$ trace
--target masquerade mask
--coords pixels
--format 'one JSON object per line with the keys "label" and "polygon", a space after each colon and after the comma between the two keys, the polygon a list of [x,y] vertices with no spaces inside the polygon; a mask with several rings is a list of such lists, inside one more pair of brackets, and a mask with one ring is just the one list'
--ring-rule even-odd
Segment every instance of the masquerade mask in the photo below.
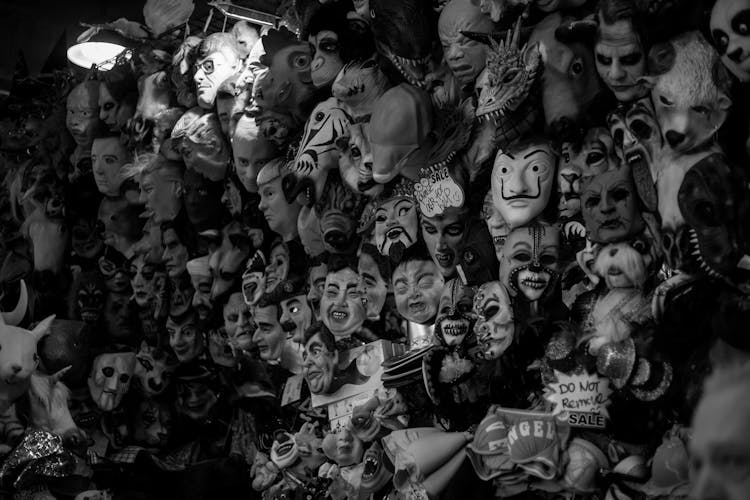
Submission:
{"label": "masquerade mask", "polygon": [[97,356],[94,360],[91,372],[88,381],[89,390],[94,401],[101,410],[109,412],[118,407],[130,386],[135,367],[136,359],[134,352],[127,353],[107,353]]}
{"label": "masquerade mask", "polygon": [[498,359],[514,341],[515,327],[513,316],[513,311],[508,291],[499,280],[482,284],[474,297],[473,312],[477,319],[474,330],[480,346],[480,355],[486,360]]}
{"label": "masquerade mask", "polygon": [[500,264],[500,272],[501,280],[509,289],[514,296],[519,295],[527,301],[538,301],[553,291],[558,276],[560,243],[560,232],[558,227],[536,224],[513,230],[506,241],[503,251],[503,259]]}
{"label": "masquerade mask", "polygon": [[623,165],[621,168],[603,173],[591,178],[585,183],[582,196],[583,216],[589,239],[594,242],[601,243],[609,243],[625,240],[638,234],[643,230],[644,224],[638,204],[638,199],[631,173],[630,167]]}
{"label": "masquerade mask", "polygon": [[435,321],[435,335],[445,345],[449,347],[456,347],[464,343],[467,336],[473,329],[476,318],[472,310],[472,302],[474,295],[474,289],[464,285],[458,278],[447,282],[440,299],[438,309],[438,314]]}

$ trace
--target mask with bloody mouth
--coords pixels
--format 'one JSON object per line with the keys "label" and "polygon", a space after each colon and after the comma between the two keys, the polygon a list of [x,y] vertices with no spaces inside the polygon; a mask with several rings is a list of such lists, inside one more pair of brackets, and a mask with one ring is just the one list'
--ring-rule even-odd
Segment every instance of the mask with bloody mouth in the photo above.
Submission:
{"label": "mask with bloody mouth", "polygon": [[438,314],[435,324],[435,336],[447,347],[456,347],[464,344],[468,335],[472,332],[476,318],[472,310],[474,291],[471,287],[466,286],[458,279],[453,279],[447,283],[441,296],[438,308]]}
{"label": "mask with bloody mouth", "polygon": [[559,275],[560,230],[556,227],[537,222],[531,225],[514,229],[509,236],[503,249],[503,258],[500,264],[500,274],[501,280],[508,288],[512,295],[533,302],[544,298],[552,292]]}

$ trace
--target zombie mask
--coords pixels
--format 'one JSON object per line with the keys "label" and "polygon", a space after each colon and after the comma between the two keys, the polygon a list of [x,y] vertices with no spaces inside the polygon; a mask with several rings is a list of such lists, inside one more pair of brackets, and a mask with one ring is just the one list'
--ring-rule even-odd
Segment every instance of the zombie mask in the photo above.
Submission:
{"label": "zombie mask", "polygon": [[104,243],[126,256],[131,256],[133,252],[133,246],[139,239],[142,232],[143,222],[139,217],[140,207],[131,203],[125,198],[104,198],[99,207],[98,218],[103,230],[102,234]]}
{"label": "zombie mask", "polygon": [[67,98],[67,110],[66,125],[74,140],[78,147],[87,150],[91,148],[91,144],[101,125],[99,118],[98,99],[99,85],[97,81],[89,80],[81,83],[73,88]]}
{"label": "zombie mask", "polygon": [[260,130],[253,118],[244,114],[239,120],[232,139],[232,145],[234,164],[237,175],[246,190],[251,193],[259,192],[257,179],[260,169],[269,161],[278,156],[277,148],[273,143],[260,134]]}
{"label": "zombie mask", "polygon": [[281,236],[286,241],[293,239],[297,234],[297,220],[301,206],[296,201],[288,202],[282,187],[282,178],[286,172],[281,159],[267,163],[258,174],[258,183],[260,198],[259,208],[263,213],[270,229]]}
{"label": "zombie mask", "polygon": [[362,441],[354,434],[350,428],[346,426],[342,426],[337,431],[330,433],[324,438],[322,446],[325,455],[342,467],[354,465],[361,463],[364,450]]}
{"label": "zombie mask", "polygon": [[480,355],[485,359],[489,360],[498,359],[508,348],[514,340],[515,330],[512,306],[508,292],[504,285],[499,280],[482,284],[474,297],[473,312],[477,319],[474,330],[480,347]]}
{"label": "zombie mask", "polygon": [[336,32],[328,30],[322,30],[308,37],[310,44],[313,49],[311,69],[311,74],[312,82],[318,89],[332,84],[343,65],[339,51],[339,38]]}
{"label": "zombie mask", "polygon": [[223,228],[221,246],[211,253],[209,257],[209,265],[213,278],[211,293],[211,299],[214,300],[228,291],[241,277],[240,271],[250,253],[251,243],[246,226],[234,220]]}
{"label": "zombie mask", "polygon": [[422,216],[421,221],[422,236],[433,260],[440,270],[444,277],[449,278],[455,274],[460,257],[460,248],[466,227],[466,217],[463,209],[447,208],[442,214],[432,217]]}
{"label": "zombie mask", "polygon": [[323,326],[319,324],[318,332],[309,337],[305,344],[303,356],[303,374],[305,379],[312,394],[327,394],[333,381],[337,364],[339,360],[339,356],[335,344],[335,337]]}
{"label": "zombie mask", "polygon": [[145,340],[140,343],[140,348],[136,355],[136,363],[134,372],[135,378],[134,382],[138,390],[147,398],[152,398],[163,393],[169,385],[176,366],[175,361],[166,350],[149,345]]}
{"label": "zombie mask", "polygon": [[389,256],[394,260],[398,260],[403,252],[418,241],[419,222],[416,202],[410,193],[396,192],[394,196],[386,199],[380,203],[375,212],[375,243],[381,255]]}
{"label": "zombie mask", "polygon": [[105,303],[105,290],[104,283],[97,271],[81,271],[74,276],[74,280],[71,289],[75,303],[75,309],[78,313],[73,316],[91,325],[96,325],[101,318]]}
{"label": "zombie mask", "polygon": [[493,24],[489,18],[483,14],[477,4],[469,0],[451,0],[443,9],[440,15],[438,23],[438,34],[443,47],[444,58],[454,75],[463,86],[471,85],[485,66],[487,49],[486,45],[470,39],[461,33],[462,31],[483,32],[492,32]]}
{"label": "zombie mask", "polygon": [[206,419],[218,401],[218,397],[216,392],[212,387],[210,383],[212,377],[206,369],[199,365],[187,367],[185,370],[176,372],[176,381],[177,393],[176,408],[177,412],[193,420],[201,421]]}
{"label": "zombie mask", "polygon": [[474,295],[474,289],[463,284],[460,279],[454,279],[446,283],[439,301],[437,316],[435,322],[435,335],[443,345],[454,348],[463,344],[472,331],[476,318],[472,310],[472,303]]}
{"label": "zombie mask", "polygon": [[501,216],[512,229],[528,223],[543,212],[549,200],[556,173],[557,158],[558,154],[549,143],[544,140],[535,139],[498,152],[495,158],[491,180],[493,201]]}
{"label": "zombie mask", "polygon": [[172,410],[169,404],[157,399],[142,399],[139,404],[137,410],[133,415],[133,438],[136,443],[148,449],[160,449],[167,445],[172,429]]}
{"label": "zombie mask", "polygon": [[259,249],[248,262],[245,270],[242,276],[242,291],[244,300],[247,305],[256,305],[266,290],[266,277],[265,273],[266,263],[266,258]]}
{"label": "zombie mask", "polygon": [[137,254],[130,262],[130,267],[129,271],[134,300],[140,308],[145,308],[149,306],[151,301],[155,299],[156,295],[157,265],[153,263],[147,262],[145,254]]}
{"label": "zombie mask", "polygon": [[169,344],[180,363],[186,363],[195,359],[204,351],[204,344],[203,337],[199,330],[195,315],[191,313],[181,318],[177,318],[169,317],[166,324],[166,330],[169,336]]}
{"label": "zombie mask", "polygon": [[608,243],[626,240],[640,233],[644,227],[644,222],[641,216],[637,195],[631,174],[631,167],[624,165],[619,168],[594,176],[585,182],[581,199],[583,215],[589,240],[598,243]]}
{"label": "zombie mask", "polygon": [[223,308],[224,331],[226,332],[228,343],[235,349],[241,352],[249,350],[253,343],[253,336],[257,326],[252,308],[245,304],[242,293],[232,293]]}
{"label": "zombie mask", "polygon": [[382,191],[382,185],[375,183],[372,177],[372,156],[366,126],[359,123],[349,125],[348,134],[343,135],[336,140],[336,147],[339,152],[339,172],[345,185],[354,193],[360,192],[369,197],[374,197]]}
{"label": "zombie mask", "polygon": [[608,115],[607,120],[616,153],[620,160],[627,163],[635,169],[638,164],[643,165],[653,172],[653,165],[658,155],[663,148],[663,144],[658,121],[649,98],[645,98],[626,105],[621,105],[616,108]]}
{"label": "zombie mask", "polygon": [[88,381],[88,386],[92,398],[101,411],[109,412],[117,408],[120,404],[124,395],[128,392],[134,372],[136,361],[135,353],[131,352],[107,353],[101,354],[94,359],[92,369]]}
{"label": "zombie mask", "polygon": [[395,269],[392,276],[392,281],[396,305],[399,314],[409,321],[423,325],[432,324],[437,313],[440,297],[444,284],[444,278],[432,260],[415,259],[407,262],[401,262]]}
{"label": "zombie mask", "polygon": [[359,277],[354,269],[346,267],[338,271],[329,271],[326,279],[324,291],[320,304],[321,318],[325,325],[337,339],[350,337],[354,333],[359,331],[366,318],[366,312],[363,301],[362,293],[359,284]]}
{"label": "zombie mask", "polygon": [[710,22],[711,36],[725,66],[742,82],[750,81],[750,38],[748,28],[748,17],[750,13],[750,3],[746,0],[718,0],[714,5],[711,13]]}
{"label": "zombie mask", "polygon": [[91,154],[93,175],[99,192],[109,197],[117,197],[120,193],[120,187],[125,179],[121,168],[129,161],[129,153],[117,136],[94,139]]}
{"label": "zombie mask", "polygon": [[230,33],[216,33],[207,37],[197,49],[197,58],[195,62],[195,72],[193,78],[196,85],[197,101],[200,107],[206,109],[213,108],[219,86],[228,78],[237,72],[241,65],[240,55],[236,40]]}
{"label": "zombie mask", "polygon": [[693,253],[700,261],[701,268],[708,274],[718,276],[745,287],[749,277],[750,231],[748,224],[748,213],[750,213],[750,199],[747,193],[748,182],[743,170],[731,165],[721,155],[715,154],[702,160],[687,171],[679,192],[679,206],[687,224],[691,229],[691,245]]}
{"label": "zombie mask", "polygon": [[304,333],[311,324],[313,317],[313,313],[305,294],[299,294],[286,299],[282,300],[279,305],[281,313],[279,320],[282,328],[287,335],[291,336],[291,340],[298,343],[302,344]]}
{"label": "zombie mask", "polygon": [[155,156],[149,163],[142,173],[140,181],[140,201],[145,204],[147,211],[153,214],[154,221],[158,223],[173,220],[181,210],[184,191],[184,174],[182,165],[168,160],[161,156]]}
{"label": "zombie mask", "polygon": [[194,292],[189,275],[183,273],[174,278],[169,278],[170,293],[169,298],[169,314],[176,317],[182,316],[190,309]]}
{"label": "zombie mask", "polygon": [[216,220],[220,220],[222,207],[221,201],[222,189],[222,183],[210,181],[204,176],[192,169],[185,170],[183,185],[183,200],[186,214],[190,222],[198,231],[202,231],[213,226]]}
{"label": "zombie mask", "polygon": [[613,93],[619,102],[629,102],[643,97],[649,92],[639,79],[646,73],[646,59],[643,47],[633,25],[632,19],[619,19],[611,23],[606,21],[601,11],[598,15],[598,35],[594,50],[597,71],[602,80]]}
{"label": "zombie mask", "polygon": [[715,134],[724,122],[731,104],[728,92],[730,84],[729,77],[715,50],[703,37],[699,32],[687,32],[666,43],[654,46],[649,53],[649,67],[652,75],[641,78],[651,89],[651,95],[664,141],[677,153],[688,153],[703,149],[713,144]]}
{"label": "zombie mask", "polygon": [[201,320],[207,319],[210,315],[212,310],[211,293],[211,289],[213,278],[209,266],[209,256],[203,256],[187,262],[186,269],[190,277],[191,283],[194,293],[191,304]]}
{"label": "zombie mask", "polygon": [[279,361],[286,342],[286,335],[279,321],[279,307],[275,304],[267,304],[260,303],[255,310],[255,320],[257,327],[253,336],[253,342],[258,348],[260,358],[265,361]]}
{"label": "zombie mask", "polygon": [[559,273],[560,231],[557,227],[537,223],[514,229],[508,237],[503,250],[503,258],[500,263],[500,280],[514,295],[531,302],[538,301],[553,292]]}

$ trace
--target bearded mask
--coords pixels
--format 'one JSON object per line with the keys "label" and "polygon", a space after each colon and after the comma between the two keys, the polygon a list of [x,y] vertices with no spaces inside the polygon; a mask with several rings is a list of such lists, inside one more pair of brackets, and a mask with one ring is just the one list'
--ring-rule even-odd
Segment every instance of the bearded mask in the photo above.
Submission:
{"label": "bearded mask", "polygon": [[474,292],[472,288],[465,285],[458,279],[454,279],[446,283],[438,305],[438,314],[435,321],[435,335],[444,345],[454,348],[465,343],[467,337],[472,331],[476,318],[472,310],[472,303]]}
{"label": "bearded mask", "polygon": [[385,198],[376,208],[374,217],[375,221],[375,244],[381,255],[388,256],[395,262],[400,261],[402,253],[418,241],[419,222],[416,202],[413,197],[408,182],[398,185],[398,190],[390,197]]}
{"label": "bearded mask", "polygon": [[491,177],[493,201],[500,214],[511,228],[520,227],[528,223],[543,212],[549,200],[556,174],[557,153],[550,144],[542,140],[533,140],[524,144],[519,144],[504,151],[499,151],[495,159]]}
{"label": "bearded mask", "polygon": [[116,409],[129,389],[134,372],[136,360],[135,352],[125,352],[123,353],[105,353],[98,356],[94,359],[93,366],[88,381],[89,390],[94,401],[101,410],[108,412]]}
{"label": "bearded mask", "polygon": [[582,197],[583,216],[589,239],[597,243],[611,243],[629,239],[641,232],[645,226],[639,207],[639,200],[631,174],[630,166],[624,165],[618,169],[606,172],[590,178],[584,185]]}
{"label": "bearded mask", "polygon": [[542,300],[554,291],[559,274],[560,231],[557,227],[537,223],[514,229],[508,237],[503,250],[503,259],[500,264],[500,274],[501,282],[511,291],[512,295],[531,302]]}
{"label": "bearded mask", "polygon": [[474,297],[473,312],[477,319],[474,330],[480,346],[480,355],[485,359],[489,360],[498,359],[508,348],[512,344],[515,334],[515,327],[513,315],[513,310],[508,292],[504,285],[498,281],[492,281],[481,285]]}
{"label": "bearded mask", "polygon": [[743,170],[729,164],[722,155],[714,154],[702,160],[687,171],[679,192],[679,206],[691,233],[690,241],[693,253],[699,260],[702,270],[712,276],[720,276],[735,284],[745,285],[750,275],[750,223],[750,198],[747,191],[748,181]]}

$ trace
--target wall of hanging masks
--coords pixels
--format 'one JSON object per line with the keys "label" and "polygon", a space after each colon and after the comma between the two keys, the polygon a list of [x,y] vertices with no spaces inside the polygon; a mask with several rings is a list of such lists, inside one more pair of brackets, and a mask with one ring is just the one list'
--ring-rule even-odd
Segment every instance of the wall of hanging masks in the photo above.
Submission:
{"label": "wall of hanging masks", "polygon": [[[748,185],[750,46],[750,4],[747,0],[686,1],[636,0],[364,0],[298,1],[285,10],[276,29],[230,19],[225,32],[191,34],[186,28],[193,2],[148,0],[143,23],[122,19],[87,29],[79,43],[114,32],[130,44],[109,69],[64,70],[21,80],[0,103],[1,164],[0,487],[8,498],[486,499],[685,498],[691,490],[689,464],[702,475],[700,447],[691,441],[691,420],[710,372],[750,359],[750,191]],[[747,480],[750,443],[725,474],[721,488]]]}

